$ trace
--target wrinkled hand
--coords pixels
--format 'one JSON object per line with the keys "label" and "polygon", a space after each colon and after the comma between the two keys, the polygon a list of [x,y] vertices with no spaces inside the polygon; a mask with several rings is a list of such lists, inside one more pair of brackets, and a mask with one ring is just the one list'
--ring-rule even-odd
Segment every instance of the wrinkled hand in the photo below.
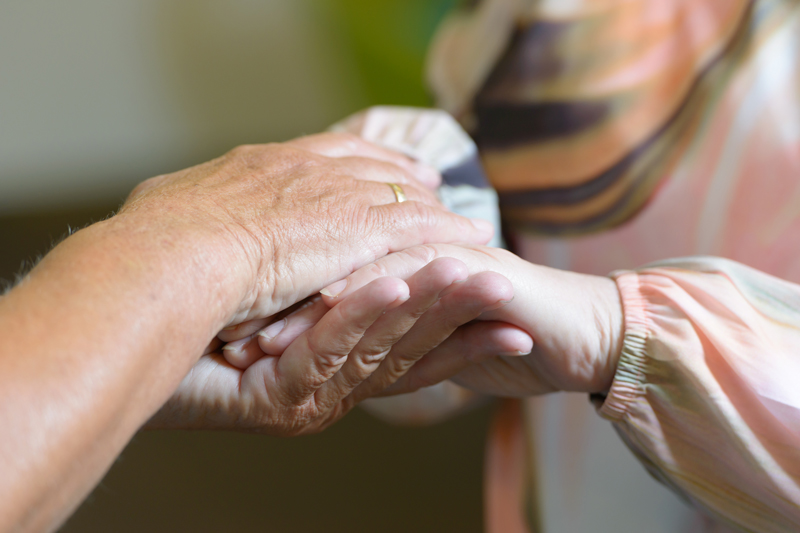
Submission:
{"label": "wrinkled hand", "polygon": [[428,354],[389,390],[394,393],[410,392],[451,378],[458,384],[479,392],[503,396],[524,396],[555,391],[603,392],[608,390],[614,375],[622,341],[622,310],[618,291],[614,282],[608,278],[578,274],[534,265],[504,250],[479,246],[457,245],[424,245],[389,255],[357,271],[343,281],[333,285],[324,291],[339,296],[325,299],[330,306],[378,276],[393,276],[404,279],[435,259],[443,257],[457,258],[466,264],[470,272],[493,271],[501,274],[513,283],[515,299],[507,305],[481,314],[480,320],[512,324],[530,335],[534,342],[532,353],[521,357],[500,356],[476,361],[468,356],[486,335],[486,324],[478,322],[460,327],[450,338]]}
{"label": "wrinkled hand", "polygon": [[[361,400],[383,390],[402,376],[410,366],[458,327],[486,310],[503,306],[512,296],[509,280],[492,272],[468,277],[466,266],[458,260],[445,258],[430,263],[408,277],[407,284],[397,278],[381,277],[341,299],[332,310],[318,297],[255,336],[250,336],[228,345],[222,352],[204,356],[182,383],[175,395],[151,422],[150,427],[231,428],[282,435],[304,434],[319,431],[339,419]],[[421,332],[411,336],[425,342],[407,342],[408,332]],[[510,349],[518,349],[518,341]]]}
{"label": "wrinkled hand", "polygon": [[[533,344],[529,335],[515,326],[498,322],[482,322],[470,328],[470,335],[459,343],[448,342],[448,338],[463,325],[469,323],[487,311],[501,308],[514,299],[511,284],[504,276],[491,272],[481,272],[470,276],[465,280],[458,280],[438,294],[438,302],[430,301],[428,310],[417,309],[411,327],[392,316],[386,316],[385,321],[400,331],[393,338],[391,348],[381,364],[373,369],[373,373],[346,398],[349,407],[367,398],[382,394],[414,367],[417,362],[433,350],[446,359],[453,358],[477,362],[487,357],[503,354],[512,357],[529,353]],[[245,324],[241,330],[251,331],[246,337],[229,343],[223,349],[225,359],[236,368],[246,369],[266,357],[275,357],[296,348],[303,335],[320,327],[322,322],[350,297],[336,298],[335,308],[331,309],[321,298],[315,298],[285,317],[258,331],[252,332],[252,324]],[[423,289],[450,269],[456,269],[466,277],[467,268],[463,263],[452,258],[441,258],[431,262],[408,278],[409,287]],[[328,332],[333,338],[340,333]],[[228,332],[232,336],[242,331]]]}
{"label": "wrinkled hand", "polygon": [[[322,134],[280,144],[239,147],[211,162],[144,182],[131,195],[116,219],[134,219],[130,225],[155,236],[154,245],[169,249],[184,247],[197,257],[198,270],[211,269],[217,280],[211,287],[220,303],[222,325],[241,323],[246,320],[267,317],[317,292],[321,287],[390,252],[424,242],[487,241],[491,236],[490,224],[453,215],[442,208],[429,188],[437,185],[437,173],[401,155],[345,134]],[[402,184],[410,201],[398,205],[386,182]]]}

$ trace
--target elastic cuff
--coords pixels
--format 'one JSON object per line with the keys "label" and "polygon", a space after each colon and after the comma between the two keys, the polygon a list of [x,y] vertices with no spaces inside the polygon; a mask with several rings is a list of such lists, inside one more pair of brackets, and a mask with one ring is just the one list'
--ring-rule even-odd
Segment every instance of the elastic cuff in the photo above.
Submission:
{"label": "elastic cuff", "polygon": [[612,385],[606,398],[597,411],[600,415],[614,422],[625,418],[630,404],[644,393],[643,384],[645,379],[646,353],[646,345],[649,334],[652,330],[646,309],[647,301],[641,293],[640,279],[636,272],[626,271],[612,272],[611,276],[616,282],[620,293],[623,306],[625,332],[622,351]]}

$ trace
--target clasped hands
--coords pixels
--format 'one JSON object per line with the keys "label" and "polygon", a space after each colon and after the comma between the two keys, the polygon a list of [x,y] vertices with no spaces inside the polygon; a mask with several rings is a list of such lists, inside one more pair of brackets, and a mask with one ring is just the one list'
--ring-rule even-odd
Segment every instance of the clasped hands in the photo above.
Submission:
{"label": "clasped hands", "polygon": [[[206,347],[165,406],[148,422],[150,427],[234,429],[280,435],[313,434],[339,419],[357,403],[372,396],[410,392],[449,379],[476,391],[503,396],[523,396],[559,390],[598,392],[609,388],[622,342],[622,314],[616,285],[610,279],[558,271],[534,265],[508,252],[481,246],[490,239],[493,229],[481,221],[464,219],[441,208],[433,192],[440,179],[434,170],[349,135],[322,134],[279,145],[243,147],[205,165],[145,182],[124,205],[121,216],[158,215],[177,234],[204,227],[196,242],[214,243],[215,252],[202,254],[210,262],[219,328],[208,335]],[[402,185],[410,201],[396,204],[389,182]]]}

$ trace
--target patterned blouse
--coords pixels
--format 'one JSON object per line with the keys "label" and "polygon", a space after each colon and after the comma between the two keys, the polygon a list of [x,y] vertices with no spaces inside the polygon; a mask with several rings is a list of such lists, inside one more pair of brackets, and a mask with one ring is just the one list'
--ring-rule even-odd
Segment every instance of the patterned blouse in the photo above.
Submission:
{"label": "patterned blouse", "polygon": [[609,397],[594,400],[602,419],[589,412],[584,398],[565,394],[506,404],[497,417],[487,453],[487,528],[493,532],[557,532],[800,531],[800,52],[800,1],[784,0],[482,0],[458,10],[440,27],[429,56],[428,79],[441,107],[456,116],[475,139],[490,180],[498,192],[507,234],[516,252],[531,261],[590,274],[613,274],[623,295],[626,324],[625,348]]}
{"label": "patterned blouse", "polygon": [[[486,527],[490,533],[800,532],[800,2],[793,0],[476,0],[446,19],[433,42],[427,74],[440,106],[458,119],[475,139],[486,171],[498,194],[508,241],[519,255],[533,262],[590,274],[613,275],[622,295],[626,329],[623,353],[610,392],[590,405],[582,395],[558,394],[521,401],[505,400],[494,421],[486,455]],[[436,128],[406,112],[382,108],[349,128],[424,159],[467,144],[442,120]],[[438,419],[462,403],[463,397],[439,388],[398,403],[372,406],[395,420],[401,407],[407,419]]]}

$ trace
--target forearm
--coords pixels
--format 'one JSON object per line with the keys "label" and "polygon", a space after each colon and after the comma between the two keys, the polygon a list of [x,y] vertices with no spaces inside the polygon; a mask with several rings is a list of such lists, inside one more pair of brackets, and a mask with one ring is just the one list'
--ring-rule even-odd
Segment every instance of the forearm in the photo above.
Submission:
{"label": "forearm", "polygon": [[0,473],[0,529],[41,530],[56,527],[92,488],[138,428],[166,400],[232,310],[219,295],[208,292],[218,268],[213,257],[198,256],[189,239],[180,239],[166,231],[156,239],[146,224],[130,225],[124,217],[103,222],[73,235],[52,251],[19,286],[0,301],[0,334],[4,340],[0,355]]}

